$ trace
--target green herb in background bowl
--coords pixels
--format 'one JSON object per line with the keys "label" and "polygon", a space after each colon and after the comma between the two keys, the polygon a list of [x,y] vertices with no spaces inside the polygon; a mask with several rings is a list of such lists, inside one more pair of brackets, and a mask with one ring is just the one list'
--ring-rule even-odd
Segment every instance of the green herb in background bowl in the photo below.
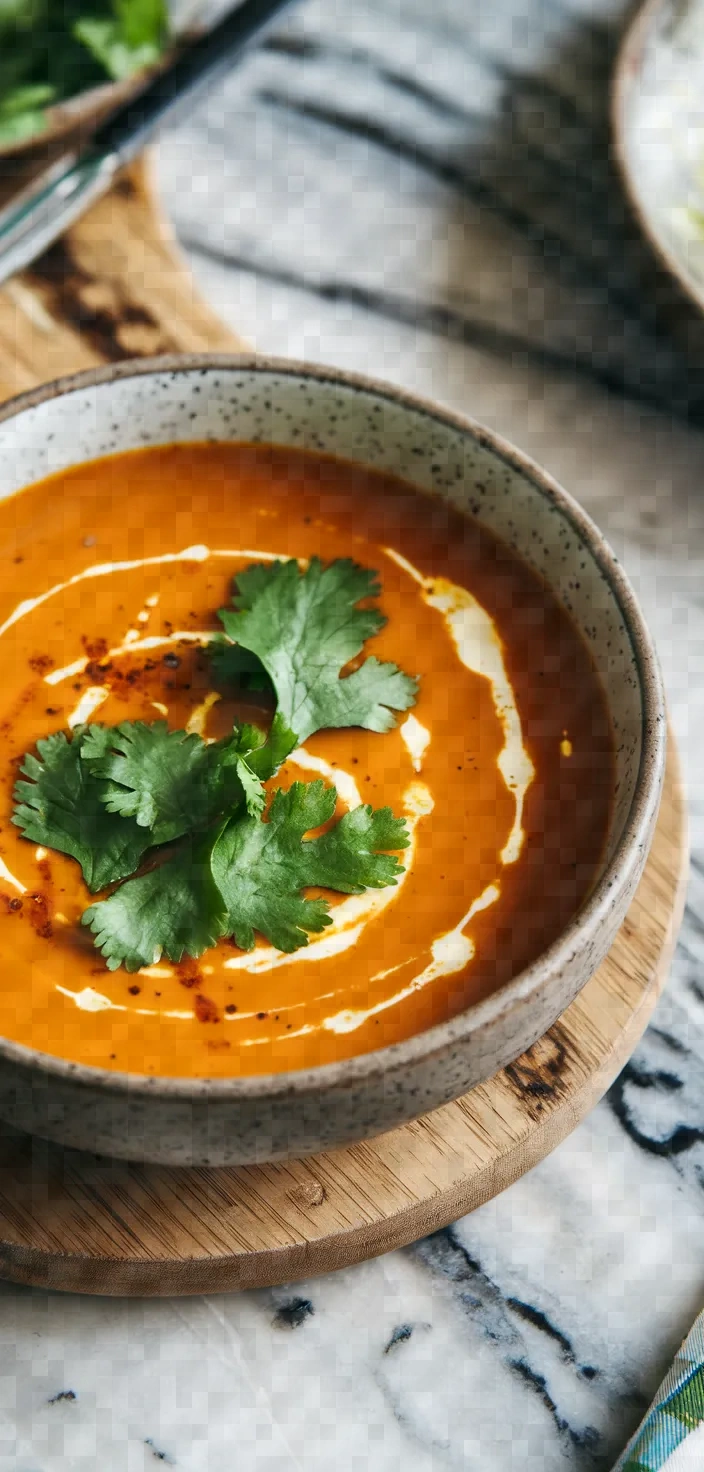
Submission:
{"label": "green herb in background bowl", "polygon": [[0,0],[0,149],[7,152],[55,134],[53,109],[112,83],[122,87],[162,60],[170,41],[169,13],[164,0]]}

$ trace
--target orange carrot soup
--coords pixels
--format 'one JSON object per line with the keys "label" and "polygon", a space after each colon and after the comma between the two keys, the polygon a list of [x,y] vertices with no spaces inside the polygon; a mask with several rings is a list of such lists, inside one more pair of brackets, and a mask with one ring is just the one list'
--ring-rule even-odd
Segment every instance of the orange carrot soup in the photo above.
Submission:
{"label": "orange carrot soup", "polygon": [[[509,549],[460,513],[398,480],[324,456],[274,447],[197,443],[126,452],[61,472],[0,503],[1,810],[0,815],[0,1035],[54,1055],[112,1070],[174,1076],[224,1077],[305,1068],[377,1049],[445,1021],[501,986],[554,941],[587,896],[603,853],[613,787],[613,740],[602,690],[585,643],[544,584]],[[226,749],[235,723],[251,723],[265,736],[292,669],[298,683],[289,692],[290,753],[269,778],[257,758],[231,754],[229,771],[243,805],[237,838],[227,851],[247,891],[254,947],[227,918],[198,836],[192,873],[174,880],[190,815],[157,827],[154,794],[178,778],[177,761]],[[293,580],[343,559],[372,574],[369,596],[350,602],[351,617],[375,607],[386,622],[337,670],[324,634],[257,604],[260,634],[277,644],[268,664],[230,639],[219,609],[237,609],[237,575],[294,559]],[[371,687],[384,669],[402,692],[375,729],[342,722],[296,740],[302,689],[321,679],[335,700],[348,679]],[[99,802],[77,754],[82,733],[129,722],[190,734],[185,747],[174,737],[173,756],[138,766],[128,796],[108,733]],[[382,842],[397,879],[336,889],[325,875],[345,875],[348,859],[335,848],[335,824],[366,806],[400,819]],[[98,874],[110,843],[141,832],[144,852],[128,863],[160,890],[154,929],[145,928],[146,901],[129,909],[126,875],[91,894],[78,862],[55,839],[62,824],[75,844],[93,843]],[[333,805],[311,837],[328,834],[330,868],[305,866],[311,832],[270,847],[271,816],[296,783],[313,784]],[[142,936],[128,969],[81,917],[108,902],[120,928]],[[282,950],[258,925],[298,925],[302,899],[320,923]],[[36,798],[30,836],[13,819],[17,781]],[[179,960],[165,950],[157,926],[177,923],[185,940]],[[50,750],[72,767],[52,776],[44,740],[65,733]],[[252,608],[263,590],[250,576]]]}

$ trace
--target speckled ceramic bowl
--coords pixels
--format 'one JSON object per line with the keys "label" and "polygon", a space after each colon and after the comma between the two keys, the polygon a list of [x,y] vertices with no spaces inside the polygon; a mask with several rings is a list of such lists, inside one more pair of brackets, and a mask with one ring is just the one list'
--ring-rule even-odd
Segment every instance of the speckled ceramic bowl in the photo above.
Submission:
{"label": "speckled ceramic bowl", "polygon": [[593,973],[611,945],[641,875],[656,821],[664,771],[666,732],[663,692],[656,657],[628,581],[599,532],[573,500],[530,461],[474,423],[388,386],[329,370],[280,361],[206,355],[128,363],[54,383],[15,400],[0,411],[1,494],[5,496],[49,473],[108,452],[181,440],[252,441],[310,447],[391,472],[457,506],[499,535],[545,578],[584,633],[604,682],[617,739],[617,769],[612,821],[602,871],[582,911],[539,959],[495,994],[449,1021],[399,1044],[338,1063],[286,1074],[213,1081],[122,1075],[65,1061],[0,1039],[0,1118],[58,1142],[129,1158],[169,1164],[231,1164],[304,1154],[379,1133],[461,1095],[521,1053],[550,1026]]}

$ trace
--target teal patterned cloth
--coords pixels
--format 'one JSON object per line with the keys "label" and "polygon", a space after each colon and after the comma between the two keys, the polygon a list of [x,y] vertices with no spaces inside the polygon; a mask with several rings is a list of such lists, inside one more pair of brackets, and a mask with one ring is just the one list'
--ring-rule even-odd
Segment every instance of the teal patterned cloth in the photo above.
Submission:
{"label": "teal patterned cloth", "polygon": [[615,1467],[614,1472],[674,1472],[704,1472],[704,1311],[698,1318],[678,1353],[671,1369],[661,1386],[651,1409]]}

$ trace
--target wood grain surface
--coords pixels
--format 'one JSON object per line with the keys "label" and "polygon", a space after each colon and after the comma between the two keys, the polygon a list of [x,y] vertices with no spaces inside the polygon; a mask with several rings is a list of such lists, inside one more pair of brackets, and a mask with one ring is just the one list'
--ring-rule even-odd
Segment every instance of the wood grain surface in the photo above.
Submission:
{"label": "wood grain surface", "polygon": [[[591,1108],[616,1076],[641,1036],[665,981],[682,913],[687,862],[686,819],[676,752],[671,741],[662,809],[645,873],[616,943],[596,975],[550,1032],[515,1063],[452,1105],[370,1142],[299,1161],[233,1169],[180,1170],[134,1166],[59,1148],[0,1126],[0,1276],[19,1282],[97,1294],[167,1295],[241,1289],[278,1283],[336,1269],[412,1241],[464,1214],[502,1190],[553,1149]],[[5,397],[51,377],[127,356],[240,345],[199,298],[151,194],[143,164],[137,167],[30,272],[0,288],[0,391]]]}
{"label": "wood grain surface", "polygon": [[[155,207],[148,160],[142,159],[119,179],[113,189],[28,271],[0,286],[0,400],[8,398],[49,379],[120,359],[178,351],[231,350],[246,347],[200,298],[165,216]],[[11,192],[9,185],[24,181],[15,175],[0,186],[0,201]]]}

